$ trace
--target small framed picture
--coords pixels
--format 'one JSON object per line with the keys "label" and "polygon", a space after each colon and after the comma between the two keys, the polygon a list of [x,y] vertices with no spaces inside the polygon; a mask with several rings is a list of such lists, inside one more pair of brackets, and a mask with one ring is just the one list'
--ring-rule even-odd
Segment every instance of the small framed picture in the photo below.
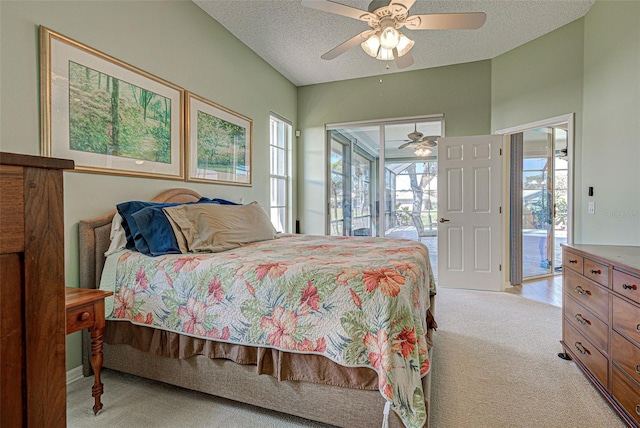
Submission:
{"label": "small framed picture", "polygon": [[252,151],[252,120],[246,117],[187,91],[186,95],[185,122],[187,148],[187,180],[199,182],[215,182],[223,184],[228,184],[248,186],[252,185],[251,163]]}

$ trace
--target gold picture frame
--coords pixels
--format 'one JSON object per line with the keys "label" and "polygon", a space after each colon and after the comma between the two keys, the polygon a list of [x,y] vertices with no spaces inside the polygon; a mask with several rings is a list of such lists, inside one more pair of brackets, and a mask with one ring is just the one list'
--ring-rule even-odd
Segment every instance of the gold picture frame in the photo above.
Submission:
{"label": "gold picture frame", "polygon": [[183,106],[185,92],[182,88],[42,26],[40,32],[41,128],[41,155],[75,160],[76,171],[95,173],[181,180],[185,179]]}
{"label": "gold picture frame", "polygon": [[185,122],[187,153],[187,181],[227,184],[246,186],[252,186],[252,129],[253,121],[249,118],[192,93],[186,91],[185,114]]}

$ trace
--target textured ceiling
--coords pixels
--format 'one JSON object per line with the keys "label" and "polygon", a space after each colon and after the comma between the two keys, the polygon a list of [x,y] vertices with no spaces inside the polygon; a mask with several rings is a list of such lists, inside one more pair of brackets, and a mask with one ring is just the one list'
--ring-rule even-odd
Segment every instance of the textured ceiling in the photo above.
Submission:
{"label": "textured ceiling", "polygon": [[[348,39],[369,28],[365,22],[308,8],[298,0],[192,0],[200,7],[294,84],[298,86],[377,75],[391,72],[406,71],[490,59],[580,18],[586,14],[596,0],[417,0],[410,10],[410,14],[470,12],[485,12],[487,16],[485,25],[477,30],[400,30],[415,42],[412,53],[416,63],[406,69],[398,70],[394,62],[382,62],[369,57],[357,46],[333,60],[322,60],[320,56]],[[369,0],[340,0],[339,3],[366,10]]]}

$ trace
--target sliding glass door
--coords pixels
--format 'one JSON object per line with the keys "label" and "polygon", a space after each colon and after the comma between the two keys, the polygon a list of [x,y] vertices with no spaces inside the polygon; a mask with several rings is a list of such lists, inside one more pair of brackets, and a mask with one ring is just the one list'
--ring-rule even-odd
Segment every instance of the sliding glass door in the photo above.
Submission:
{"label": "sliding glass door", "polygon": [[328,234],[342,236],[383,236],[419,240],[429,247],[433,267],[437,266],[437,158],[436,139],[443,134],[443,116],[429,117],[368,123],[329,125],[327,133],[329,157],[328,174]]}

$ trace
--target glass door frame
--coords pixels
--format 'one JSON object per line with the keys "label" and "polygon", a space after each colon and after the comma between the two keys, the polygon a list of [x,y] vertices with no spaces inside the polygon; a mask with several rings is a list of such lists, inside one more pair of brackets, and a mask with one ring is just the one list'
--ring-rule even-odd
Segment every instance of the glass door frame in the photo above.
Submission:
{"label": "glass door frame", "polygon": [[412,124],[418,122],[440,121],[442,128],[442,137],[444,137],[445,123],[445,119],[443,114],[434,114],[430,115],[409,117],[380,120],[373,120],[353,122],[332,123],[325,126],[325,148],[327,155],[328,162],[325,168],[327,174],[326,178],[325,207],[327,207],[326,218],[325,233],[330,235],[331,227],[331,219],[330,215],[331,205],[331,184],[332,186],[330,161],[332,140],[331,135],[331,131],[348,128],[370,127],[375,126],[379,127],[379,135],[378,144],[379,150],[378,157],[374,161],[374,166],[377,161],[377,176],[373,181],[377,182],[378,196],[372,207],[372,236],[384,236],[384,208],[386,203],[385,190],[385,151],[384,142],[386,141],[385,134],[385,126],[397,124]]}
{"label": "glass door frame", "polygon": [[[564,115],[558,116],[552,118],[495,131],[496,134],[505,136],[506,144],[503,145],[507,151],[503,157],[505,165],[505,171],[509,172],[509,137],[513,134],[522,133],[536,128],[555,127],[566,124],[567,130],[567,157],[568,161],[567,170],[567,231],[566,242],[569,244],[573,243],[574,228],[573,191],[574,152],[575,136],[575,114],[572,113]],[[508,239],[510,235],[509,222],[505,220],[504,225],[504,235],[506,240],[503,245],[510,261],[513,256],[511,253]],[[511,184],[509,178],[505,182],[505,200],[509,201],[509,188]],[[507,203],[503,210],[506,219],[510,217],[510,208]],[[535,277],[527,277],[527,280],[551,276],[558,272],[551,272],[551,273]],[[555,245],[553,238],[551,245]],[[509,275],[505,276],[508,280]],[[555,175],[555,168],[553,172]]]}

